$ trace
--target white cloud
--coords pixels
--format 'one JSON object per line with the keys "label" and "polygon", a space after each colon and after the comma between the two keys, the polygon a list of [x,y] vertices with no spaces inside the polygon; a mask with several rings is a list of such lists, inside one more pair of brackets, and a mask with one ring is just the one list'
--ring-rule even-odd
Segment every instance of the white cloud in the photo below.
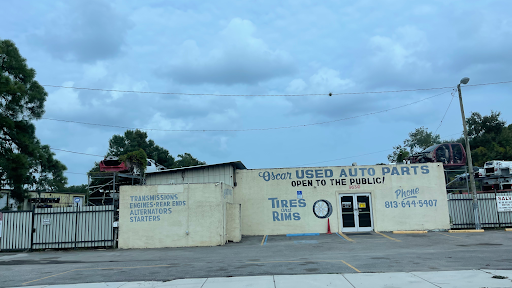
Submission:
{"label": "white cloud", "polygon": [[370,45],[374,50],[375,54],[371,57],[371,61],[378,65],[388,65],[397,70],[406,70],[411,68],[416,69],[429,69],[431,65],[428,61],[421,59],[418,53],[426,50],[428,46],[428,42],[425,33],[413,26],[405,26],[397,29],[395,34],[391,37],[381,36],[374,36],[370,38]]}
{"label": "white cloud", "polygon": [[278,77],[288,75],[295,69],[292,57],[287,52],[277,49],[272,49],[261,39],[255,37],[256,27],[251,21],[238,18],[233,18],[225,29],[221,31],[213,49],[206,51],[200,48],[194,40],[187,40],[181,46],[177,54],[167,67],[162,67],[161,73],[169,76],[177,82],[189,84],[209,83],[224,84],[235,84],[239,83],[252,84]]}

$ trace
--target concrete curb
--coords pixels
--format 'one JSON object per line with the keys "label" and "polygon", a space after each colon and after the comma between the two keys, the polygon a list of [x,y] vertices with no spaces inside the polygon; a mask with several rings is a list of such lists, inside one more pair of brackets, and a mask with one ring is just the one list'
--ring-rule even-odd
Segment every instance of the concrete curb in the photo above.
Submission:
{"label": "concrete curb", "polygon": [[396,234],[422,234],[427,233],[427,231],[421,230],[418,230],[414,231],[394,231],[391,233]]}
{"label": "concrete curb", "polygon": [[450,230],[447,232],[452,233],[469,233],[484,232],[484,230],[482,229],[478,230],[472,229],[468,229],[470,230]]}

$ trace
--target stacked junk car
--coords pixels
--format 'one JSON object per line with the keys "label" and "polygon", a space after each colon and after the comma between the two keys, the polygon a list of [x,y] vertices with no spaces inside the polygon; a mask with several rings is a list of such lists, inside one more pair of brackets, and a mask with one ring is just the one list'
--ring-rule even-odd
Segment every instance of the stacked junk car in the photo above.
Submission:
{"label": "stacked junk car", "polygon": [[[469,175],[467,169],[467,163],[466,152],[463,145],[459,143],[443,143],[430,146],[422,151],[414,154],[406,160],[411,163],[431,163],[433,162],[442,163],[445,170],[445,177],[448,192],[456,192],[466,194],[469,190]],[[478,192],[512,190],[512,177],[510,172],[512,169],[512,161],[496,160],[490,160],[485,163],[483,167],[474,167],[474,175],[476,182]]]}

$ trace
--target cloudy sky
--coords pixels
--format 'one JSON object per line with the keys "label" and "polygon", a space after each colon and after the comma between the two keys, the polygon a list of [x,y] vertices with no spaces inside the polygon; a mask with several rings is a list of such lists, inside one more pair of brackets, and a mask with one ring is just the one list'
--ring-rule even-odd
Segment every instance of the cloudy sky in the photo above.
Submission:
{"label": "cloudy sky", "polygon": [[[240,160],[249,168],[260,168],[365,164],[383,163],[394,145],[401,144],[411,131],[420,126],[436,131],[444,138],[457,138],[462,129],[458,98],[454,100],[441,127],[437,128],[451,100],[451,89],[395,93],[327,95],[333,93],[380,91],[441,87],[454,87],[464,75],[471,78],[469,85],[512,80],[512,1],[299,1],[160,1],[103,0],[31,1],[19,0],[3,3],[0,21],[0,39],[13,39],[30,66],[36,69],[40,84],[122,90],[193,93],[260,95],[291,94],[324,94],[317,96],[291,97],[231,97],[145,94],[79,90],[47,87],[46,118],[112,125],[170,130],[237,130],[282,127],[328,122],[323,124],[272,130],[186,132],[148,131],[150,137],[175,155],[188,152],[208,164]],[[38,138],[50,147],[86,153],[105,155],[111,135],[123,133],[125,129],[94,126],[48,120],[36,121]],[[501,111],[504,120],[512,122],[512,84],[463,87],[465,111],[489,114],[492,110]],[[70,172],[85,173],[101,158],[54,151]],[[443,92],[447,93],[415,104],[381,113],[339,121],[333,121],[399,107]],[[87,175],[67,173],[70,185],[86,183]]]}

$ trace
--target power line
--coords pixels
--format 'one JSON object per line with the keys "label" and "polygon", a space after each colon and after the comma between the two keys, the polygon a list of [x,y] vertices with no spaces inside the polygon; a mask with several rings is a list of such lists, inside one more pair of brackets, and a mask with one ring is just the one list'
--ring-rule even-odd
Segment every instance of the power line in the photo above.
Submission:
{"label": "power line", "polygon": [[[79,87],[44,84],[45,87],[61,88],[79,90],[99,91],[108,92],[133,93],[144,94],[174,95],[195,96],[208,96],[231,97],[293,97],[316,96],[352,95],[371,94],[394,93],[411,92],[418,91],[441,90],[453,87],[439,87],[429,88],[407,89],[399,90],[377,91],[355,92],[329,93],[296,94],[226,94],[204,93],[194,93],[172,92],[161,92],[145,91],[127,90],[107,89],[97,88]],[[503,82],[498,82],[478,84],[465,85],[465,87],[472,86],[497,85],[498,84],[512,83],[512,81],[501,81]]]}
{"label": "power line", "polygon": [[79,90],[99,91],[108,92],[133,93],[144,94],[174,95],[195,96],[208,96],[231,97],[294,97],[317,96],[325,96],[348,95],[374,94],[391,93],[411,92],[418,91],[440,90],[449,88],[453,87],[442,87],[426,88],[410,89],[400,90],[378,91],[356,92],[330,93],[331,92],[325,93],[297,94],[226,94],[204,93],[194,93],[172,92],[160,92],[146,91],[126,90],[106,89],[98,88],[76,87],[69,86],[49,85],[41,85],[46,87],[61,88]]}
{"label": "power line", "polygon": [[454,97],[454,92],[451,93],[452,96],[448,106],[441,120],[439,125],[436,129],[434,133],[435,134],[436,134],[438,130],[441,126],[445,117],[446,116],[448,111],[455,96]]}
{"label": "power line", "polygon": [[444,94],[450,91],[444,91],[444,92],[431,96],[406,104],[399,106],[378,111],[344,118],[321,122],[306,124],[287,126],[264,128],[240,129],[166,129],[144,128],[138,128],[123,126],[103,124],[84,122],[69,120],[56,119],[44,117],[40,119],[55,121],[73,123],[96,126],[119,128],[133,130],[139,129],[140,130],[151,131],[174,132],[237,132],[256,131],[277,130],[295,128],[313,126],[343,121],[382,113],[401,108],[415,104]]}
{"label": "power line", "polygon": [[71,151],[62,149],[52,148],[50,147],[51,150],[61,151],[64,152],[78,154],[90,156],[95,156],[104,158],[104,156],[93,154],[84,153],[80,152]]}

